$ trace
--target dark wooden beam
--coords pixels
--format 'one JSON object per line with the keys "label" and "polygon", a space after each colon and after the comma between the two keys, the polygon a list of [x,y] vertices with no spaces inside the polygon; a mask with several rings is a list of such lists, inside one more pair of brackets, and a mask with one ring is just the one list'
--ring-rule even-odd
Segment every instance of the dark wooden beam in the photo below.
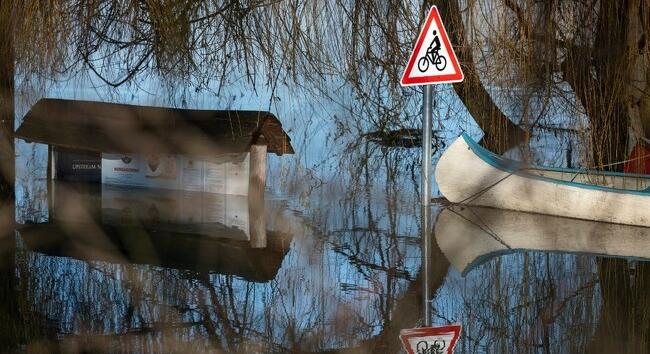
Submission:
{"label": "dark wooden beam", "polygon": [[13,4],[13,0],[0,1],[0,200],[13,200],[14,196],[15,165],[14,134],[14,65],[13,30],[13,18],[12,14]]}

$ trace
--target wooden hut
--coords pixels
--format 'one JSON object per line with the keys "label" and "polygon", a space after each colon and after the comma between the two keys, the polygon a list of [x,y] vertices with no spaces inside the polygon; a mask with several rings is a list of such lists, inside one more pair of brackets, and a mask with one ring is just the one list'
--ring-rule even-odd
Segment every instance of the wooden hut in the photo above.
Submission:
{"label": "wooden hut", "polygon": [[[207,110],[196,110],[59,99],[40,99],[25,116],[22,124],[16,132],[16,136],[29,142],[48,144],[51,148],[49,172],[52,178],[71,180],[100,181],[107,183],[123,182],[118,178],[106,179],[113,172],[105,170],[110,161],[132,161],[139,158],[145,160],[153,155],[187,159],[192,167],[193,161],[211,161],[213,167],[228,163],[238,163],[245,159],[249,170],[242,173],[249,176],[249,185],[263,188],[265,181],[267,152],[281,155],[294,153],[290,140],[281,123],[272,113],[263,111]],[[160,175],[158,165],[150,163],[145,176],[150,179],[140,181],[137,185],[146,186]],[[154,187],[176,189],[174,184],[157,183]],[[132,172],[136,169],[114,167],[120,172]]]}

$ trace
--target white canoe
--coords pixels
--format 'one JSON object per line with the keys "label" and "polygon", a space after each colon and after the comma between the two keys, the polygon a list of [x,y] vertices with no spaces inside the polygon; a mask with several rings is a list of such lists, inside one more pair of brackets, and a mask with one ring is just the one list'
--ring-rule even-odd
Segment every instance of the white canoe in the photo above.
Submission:
{"label": "white canoe", "polygon": [[554,168],[533,167],[500,157],[480,146],[467,135],[463,133],[442,155],[436,167],[435,177],[440,191],[444,197],[453,203],[481,206],[607,222],[650,227],[650,191],[645,189],[650,187],[650,176],[620,173]]}
{"label": "white canoe", "polygon": [[439,248],[454,267],[463,274],[495,257],[516,252],[535,251],[586,254],[609,257],[624,258],[632,260],[650,260],[650,228],[573,219],[554,216],[495,209],[491,208],[454,205],[442,210],[437,219],[435,226],[435,238]]}

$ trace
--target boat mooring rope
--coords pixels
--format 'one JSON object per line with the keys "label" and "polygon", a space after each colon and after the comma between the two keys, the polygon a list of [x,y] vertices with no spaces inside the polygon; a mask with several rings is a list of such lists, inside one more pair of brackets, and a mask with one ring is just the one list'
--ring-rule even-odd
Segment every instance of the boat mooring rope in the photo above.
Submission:
{"label": "boat mooring rope", "polygon": [[602,168],[607,167],[614,166],[627,163],[628,162],[636,161],[650,157],[650,153],[642,156],[617,162],[602,165],[598,166],[586,167],[579,169],[578,170],[575,174],[571,180],[572,183],[578,175],[584,172],[598,172],[597,168]]}
{"label": "boat mooring rope", "polygon": [[511,176],[516,172],[514,171],[507,174],[507,175],[493,183],[487,186],[466,198],[457,203],[460,204],[465,204],[472,201],[476,199],[485,193],[490,189],[492,188],[506,179]]}

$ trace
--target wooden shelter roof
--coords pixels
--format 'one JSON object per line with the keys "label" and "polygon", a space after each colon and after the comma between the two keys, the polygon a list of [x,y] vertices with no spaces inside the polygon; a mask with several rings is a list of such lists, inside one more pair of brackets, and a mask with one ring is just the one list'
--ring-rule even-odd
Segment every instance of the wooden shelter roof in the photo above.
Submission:
{"label": "wooden shelter roof", "polygon": [[252,144],[267,145],[267,151],[278,155],[294,153],[289,137],[282,127],[281,123],[272,113],[264,111],[208,110],[197,110],[143,106],[99,102],[57,99],[40,99],[25,116],[23,122],[16,132],[17,137],[29,141],[82,150],[109,153],[169,153],[196,156],[211,156],[227,153],[247,152]]}

